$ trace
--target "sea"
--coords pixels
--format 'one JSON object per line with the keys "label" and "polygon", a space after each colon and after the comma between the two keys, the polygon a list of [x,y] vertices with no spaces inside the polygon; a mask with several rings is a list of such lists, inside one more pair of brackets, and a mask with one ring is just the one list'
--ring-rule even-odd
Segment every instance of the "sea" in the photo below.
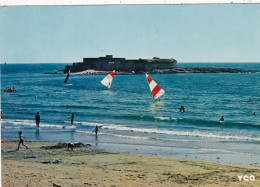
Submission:
{"label": "sea", "polygon": [[[215,162],[260,165],[260,73],[207,73],[185,74],[150,74],[151,78],[166,91],[159,101],[154,102],[146,78],[145,74],[119,75],[115,74],[111,88],[107,89],[100,82],[106,75],[75,75],[71,74],[67,84],[63,83],[66,75],[59,71],[64,69],[66,64],[38,64],[1,64],[1,109],[3,113],[3,119],[1,119],[1,138],[17,138],[18,144],[18,132],[22,131],[25,138],[25,145],[27,140],[36,140],[62,142],[81,142],[91,144],[93,149],[99,149],[149,155],[214,161]],[[215,67],[234,68],[260,71],[260,63],[179,63],[179,67]],[[38,111],[41,117],[40,128],[36,129],[35,116]],[[5,87],[14,87],[18,90],[15,92],[4,92]],[[74,114],[74,125],[70,126],[70,116]],[[97,125],[100,129],[97,137],[93,131]],[[186,112],[178,112],[181,105],[185,107]],[[43,74],[47,72],[58,72],[58,74]],[[225,122],[218,122],[223,115]]]}

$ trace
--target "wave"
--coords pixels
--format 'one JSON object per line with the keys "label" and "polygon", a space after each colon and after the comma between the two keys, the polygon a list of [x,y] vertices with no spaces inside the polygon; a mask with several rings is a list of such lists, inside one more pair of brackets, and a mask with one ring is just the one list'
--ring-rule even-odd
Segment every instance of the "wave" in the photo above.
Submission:
{"label": "wave", "polygon": [[204,132],[188,131],[175,131],[164,129],[156,129],[152,128],[150,129],[142,128],[138,128],[130,127],[119,125],[103,125],[102,128],[107,129],[122,131],[128,131],[141,133],[158,134],[174,135],[181,136],[188,136],[195,137],[210,138],[221,139],[240,140],[255,141],[259,141],[260,143],[260,138],[256,138],[241,136],[222,135],[219,135],[208,132]]}
{"label": "wave", "polygon": [[21,127],[14,127],[6,126],[2,126],[2,128],[9,129],[21,129]]}
{"label": "wave", "polygon": [[[117,137],[131,139],[144,140],[148,140],[151,138],[145,137],[133,136],[123,135],[117,134],[107,133],[99,132],[99,135],[105,135]],[[93,134],[93,131],[86,131],[80,130],[76,130],[76,132],[89,134]]]}
{"label": "wave", "polygon": [[[76,130],[75,132],[89,134],[93,134],[93,131],[86,131],[80,130]],[[100,132],[99,134],[101,134]]]}
{"label": "wave", "polygon": [[[104,125],[100,123],[90,122],[75,122],[73,123],[78,124],[84,126],[102,126]],[[112,124],[106,124],[109,125],[114,125]]]}
{"label": "wave", "polygon": [[18,95],[18,97],[26,97],[26,95]]}
{"label": "wave", "polygon": [[58,107],[71,108],[75,108],[90,109],[105,109],[100,107],[94,107],[96,106],[92,107],[94,106],[88,106],[84,105],[86,106],[82,105],[61,105]]}
{"label": "wave", "polygon": [[241,123],[230,121],[225,121],[221,123],[219,121],[207,120],[195,119],[183,118],[179,118],[163,116],[143,116],[133,115],[130,115],[126,116],[117,116],[117,118],[124,119],[137,120],[148,121],[152,121],[156,122],[157,121],[162,122],[175,123],[177,122],[182,124],[183,125],[187,124],[192,125],[211,126],[216,126],[224,128],[227,127],[225,128],[240,127],[238,128],[248,127],[260,129],[260,125],[256,125],[247,123]]}
{"label": "wave", "polygon": [[[214,139],[221,139],[236,140],[249,141],[253,141],[260,142],[260,138],[249,137],[245,136],[223,135],[215,134],[211,132],[191,131],[169,130],[165,129],[149,128],[142,128],[132,127],[121,125],[110,124],[106,124],[91,122],[75,122],[75,124],[78,124],[84,126],[98,126],[102,129],[106,130],[122,131],[139,133],[156,134],[179,136],[198,137]],[[27,126],[35,127],[35,121],[33,120],[19,120],[7,119],[3,119],[1,124],[10,124],[18,126],[20,125]],[[45,128],[49,127],[54,128],[63,128],[63,125],[57,125],[44,123],[40,123],[40,128]],[[125,136],[126,137],[131,138],[131,136],[127,135],[111,134],[107,133],[107,135],[111,135],[121,137]],[[134,137],[142,138],[146,138],[147,137],[133,136]],[[92,131],[88,132],[92,134]],[[157,139],[152,137],[151,139]],[[104,130],[102,133],[105,134]],[[89,131],[85,131],[83,132],[87,132]]]}
{"label": "wave", "polygon": [[63,128],[70,129],[76,129],[76,126],[72,125],[73,126],[69,125],[63,125]]}
{"label": "wave", "polygon": [[53,92],[59,94],[59,93],[63,94],[67,93],[63,91],[55,91]]}
{"label": "wave", "polygon": [[173,122],[174,120],[174,122],[184,119],[182,118],[166,117],[160,116],[156,117],[152,116],[141,116],[133,115],[129,115],[127,116],[118,116],[118,118],[128,119],[132,120],[136,120],[151,121],[160,121]]}
{"label": "wave", "polygon": [[[243,136],[223,135],[214,134],[209,132],[189,131],[176,131],[164,129],[149,128],[142,128],[130,127],[121,125],[109,124],[105,124],[90,122],[78,122],[78,124],[79,124],[87,126],[98,126],[103,129],[113,130],[120,131],[127,131],[140,133],[155,134],[160,134],[171,135],[182,136],[197,137],[208,138],[221,139],[236,140],[251,141],[255,141],[260,142],[260,138],[255,138]],[[118,135],[116,136],[120,136],[122,135]]]}
{"label": "wave", "polygon": [[[36,125],[34,120],[25,120],[15,119],[17,120],[11,119],[4,119],[0,122],[3,124],[9,124],[19,126],[26,126],[35,127]],[[45,128],[49,127],[56,128],[63,128],[63,125],[57,125],[44,123],[40,123],[40,128],[43,128],[41,127]]]}
{"label": "wave", "polygon": [[47,110],[44,112],[53,113],[59,113],[61,111],[55,110]]}

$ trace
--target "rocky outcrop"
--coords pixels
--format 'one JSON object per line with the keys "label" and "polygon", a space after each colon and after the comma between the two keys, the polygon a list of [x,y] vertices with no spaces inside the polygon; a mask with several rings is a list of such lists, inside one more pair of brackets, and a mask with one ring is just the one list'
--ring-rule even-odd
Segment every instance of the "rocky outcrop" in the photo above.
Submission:
{"label": "rocky outcrop", "polygon": [[[175,74],[180,73],[260,73],[260,72],[251,70],[246,70],[227,68],[217,68],[211,67],[213,68],[205,67],[177,67],[179,68],[165,69],[155,69],[144,71],[134,71],[130,72],[120,71],[116,71],[116,74],[146,74],[144,73],[153,74],[162,74],[171,73]],[[111,72],[109,71],[101,71],[89,70],[88,70],[80,72],[74,73],[71,74],[107,74]]]}
{"label": "rocky outcrop", "polygon": [[83,62],[74,63],[70,66],[66,66],[63,71],[66,73],[69,71],[73,74],[106,74],[111,71],[116,70],[117,74],[139,74],[150,73],[154,74],[167,73],[256,73],[257,71],[244,70],[240,69],[225,68],[203,67],[178,67],[176,60],[172,58],[168,59],[161,59],[157,57],[150,59],[140,59],[142,58],[132,60],[128,60],[124,58],[115,58],[111,55],[107,55],[106,57],[90,58],[83,58]]}

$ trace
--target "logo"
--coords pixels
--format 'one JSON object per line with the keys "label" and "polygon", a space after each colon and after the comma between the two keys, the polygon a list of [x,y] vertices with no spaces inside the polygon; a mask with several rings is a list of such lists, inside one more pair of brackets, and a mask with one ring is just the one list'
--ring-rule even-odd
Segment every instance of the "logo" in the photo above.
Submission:
{"label": "logo", "polygon": [[255,181],[255,176],[253,175],[247,176],[249,175],[238,175],[239,182],[240,181],[247,181],[245,182],[251,181]]}

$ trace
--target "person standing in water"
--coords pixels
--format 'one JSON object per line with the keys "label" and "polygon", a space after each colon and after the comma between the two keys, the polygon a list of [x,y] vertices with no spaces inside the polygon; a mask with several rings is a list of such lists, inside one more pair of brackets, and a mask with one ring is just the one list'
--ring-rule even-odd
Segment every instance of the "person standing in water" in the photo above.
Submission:
{"label": "person standing in water", "polygon": [[40,115],[38,111],[37,114],[35,116],[36,127],[38,128],[40,123]]}
{"label": "person standing in water", "polygon": [[25,145],[24,145],[23,140],[23,138],[22,131],[20,131],[18,132],[19,136],[19,142],[17,150],[19,150],[20,146],[21,143],[24,147],[25,146],[27,150],[29,148]]}
{"label": "person standing in water", "polygon": [[71,127],[73,125],[74,119],[74,115],[73,112],[70,118],[71,118]]}
{"label": "person standing in water", "polygon": [[99,130],[98,126],[96,126],[94,131],[92,131],[96,133],[96,137],[97,135]]}
{"label": "person standing in water", "polygon": [[224,121],[224,116],[222,116],[219,121],[225,122]]}

